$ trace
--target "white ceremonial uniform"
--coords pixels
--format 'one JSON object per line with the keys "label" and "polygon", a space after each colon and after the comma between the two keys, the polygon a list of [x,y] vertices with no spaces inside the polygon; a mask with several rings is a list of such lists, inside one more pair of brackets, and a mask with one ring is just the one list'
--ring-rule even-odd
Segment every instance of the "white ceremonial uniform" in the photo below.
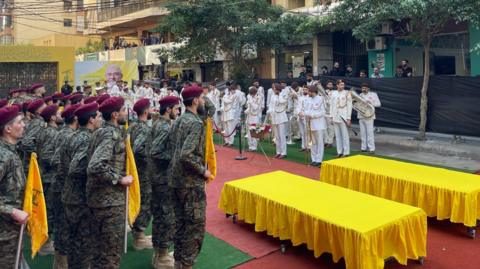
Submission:
{"label": "white ceremonial uniform", "polygon": [[275,136],[276,149],[276,153],[282,155],[287,155],[286,132],[286,126],[288,122],[287,114],[286,113],[288,102],[284,94],[280,93],[279,95],[273,94],[270,99],[269,110],[268,112],[270,116],[272,124],[272,128]]}
{"label": "white ceremonial uniform", "polygon": [[118,97],[122,96],[122,92],[118,86],[116,85],[113,86],[107,91],[110,96],[113,97]]}
{"label": "white ceremonial uniform", "polygon": [[336,141],[337,153],[340,155],[350,155],[350,144],[349,137],[348,128],[345,121],[351,120],[352,106],[352,98],[350,92],[345,90],[340,91],[338,90],[331,93],[330,113],[334,126],[335,135]]}
{"label": "white ceremonial uniform", "polygon": [[153,97],[154,93],[152,88],[148,87],[149,88],[143,87],[141,87],[137,93],[137,99],[147,98],[151,100],[153,99]]}
{"label": "white ceremonial uniform", "polygon": [[[265,87],[259,86],[257,90],[257,94],[261,96],[262,100],[261,105],[262,111],[265,107],[265,92],[264,88]],[[260,116],[261,118],[261,115]]]}
{"label": "white ceremonial uniform", "polygon": [[324,154],[324,148],[323,135],[326,128],[325,109],[325,105],[323,97],[318,95],[313,97],[308,98],[306,104],[306,110],[305,114],[307,118],[307,131],[311,132],[312,145],[311,152],[311,156],[312,162],[317,163],[322,163]]}
{"label": "white ceremonial uniform", "polygon": [[311,80],[309,83],[307,80],[307,86],[309,86],[317,84],[319,82],[316,80]]}
{"label": "white ceremonial uniform", "polygon": [[305,117],[306,109],[306,103],[309,97],[308,95],[303,95],[299,96],[298,103],[298,104],[295,111],[295,115],[297,116],[298,120],[298,127],[301,140],[301,148],[303,149],[307,149],[308,147],[308,143],[306,133],[306,121]]}
{"label": "white ceremonial uniform", "polygon": [[234,109],[235,111],[235,118],[236,124],[240,123],[241,119],[241,115],[243,108],[243,107],[246,103],[246,97],[245,93],[238,89],[234,91],[237,98],[237,103],[236,101]]}
{"label": "white ceremonial uniform", "polygon": [[270,102],[271,100],[271,96],[274,95],[274,92],[272,88],[269,88],[267,94],[267,99],[266,101],[267,109],[269,109]]}
{"label": "white ceremonial uniform", "polygon": [[214,88],[207,93],[207,97],[211,100],[214,105],[216,110],[214,115],[213,118],[214,121],[217,126],[220,126],[220,120],[219,115],[221,111],[220,102],[220,91],[216,88]]}
{"label": "white ceremonial uniform", "polygon": [[326,117],[327,126],[324,132],[324,143],[329,145],[333,144],[333,140],[335,135],[334,130],[334,125],[332,120],[330,117],[330,109],[331,99],[331,95],[334,90],[325,89],[326,92],[328,96],[328,100],[323,100],[325,101]]}
{"label": "white ceremonial uniform", "polygon": [[224,129],[224,135],[230,137],[225,137],[225,143],[230,144],[230,145],[234,143],[235,131],[236,123],[235,112],[235,108],[238,102],[236,94],[229,91],[224,96],[222,100],[223,105],[222,118]]}
{"label": "white ceremonial uniform", "polygon": [[[371,152],[375,151],[374,131],[374,127],[375,113],[372,117],[367,118],[363,116],[359,113],[357,113],[357,117],[359,120],[361,139],[361,150],[367,150]],[[369,92],[365,93],[361,93],[360,96],[369,103],[375,107],[380,107],[381,103],[379,99],[377,94],[373,92]]]}
{"label": "white ceremonial uniform", "polygon": [[281,94],[284,94],[286,99],[287,99],[287,112],[286,110],[288,122],[286,123],[287,145],[293,144],[292,139],[293,132],[292,127],[292,123],[293,125],[292,119],[294,107],[293,97],[292,96],[297,94],[293,92],[293,91],[291,87],[287,86],[282,90]]}
{"label": "white ceremonial uniform", "polygon": [[259,115],[261,115],[262,111],[261,107],[262,97],[258,94],[254,96],[248,95],[247,97],[247,101],[246,105],[247,107],[245,111],[246,119],[248,144],[250,150],[255,150],[257,149],[258,139],[256,138],[252,138],[250,134],[249,127],[252,125],[259,125],[260,123],[260,119]]}

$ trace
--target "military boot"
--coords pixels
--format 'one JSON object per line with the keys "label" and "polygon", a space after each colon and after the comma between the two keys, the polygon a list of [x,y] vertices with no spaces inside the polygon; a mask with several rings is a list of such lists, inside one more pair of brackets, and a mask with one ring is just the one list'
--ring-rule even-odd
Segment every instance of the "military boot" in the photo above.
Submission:
{"label": "military boot", "polygon": [[150,236],[145,236],[144,232],[143,231],[141,232],[132,232],[133,238],[134,238],[133,245],[133,246],[135,250],[152,249],[153,247],[152,241],[152,237]]}
{"label": "military boot", "polygon": [[54,260],[53,265],[53,269],[68,269],[68,267],[67,256],[63,255],[62,256],[59,252],[55,252]]}
{"label": "military boot", "polygon": [[157,251],[156,249],[153,257],[152,264],[155,269],[174,269],[174,258],[168,253],[168,249],[158,249]]}
{"label": "military boot", "polygon": [[38,252],[41,256],[51,255],[55,254],[54,245],[54,241],[49,239],[45,243],[40,249]]}

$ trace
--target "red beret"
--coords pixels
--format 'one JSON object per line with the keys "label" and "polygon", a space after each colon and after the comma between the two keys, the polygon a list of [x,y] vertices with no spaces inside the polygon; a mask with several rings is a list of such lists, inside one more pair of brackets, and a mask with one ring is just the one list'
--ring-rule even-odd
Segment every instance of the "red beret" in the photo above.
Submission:
{"label": "red beret", "polygon": [[1,108],[0,111],[0,125],[5,125],[17,117],[19,113],[19,110],[17,106],[6,106],[8,107]]}
{"label": "red beret", "polygon": [[40,98],[30,102],[28,105],[27,109],[30,113],[34,113],[41,107],[45,104],[44,100]]}
{"label": "red beret", "polygon": [[77,103],[81,101],[83,99],[83,95],[80,93],[77,93],[70,95],[68,99],[69,101],[73,103]]}
{"label": "red beret", "polygon": [[202,88],[195,85],[196,86],[190,86],[184,89],[182,93],[182,96],[184,100],[190,99],[201,96],[202,92],[203,94],[203,90]]}
{"label": "red beret", "polygon": [[84,104],[88,104],[94,102],[96,102],[98,98],[99,97],[91,96],[89,97],[88,97],[84,100]]}
{"label": "red beret", "polygon": [[139,100],[134,104],[133,109],[137,114],[138,116],[142,111],[150,106],[150,100],[146,98],[143,98]]}
{"label": "red beret", "polygon": [[90,114],[95,112],[99,109],[99,105],[95,102],[93,102],[91,103],[82,105],[77,109],[75,110],[74,115],[78,117],[82,117],[82,116]]}
{"label": "red beret", "polygon": [[47,96],[43,98],[46,104],[47,103],[50,101],[53,101],[53,97],[51,96]]}
{"label": "red beret", "polygon": [[29,91],[29,89],[27,88],[21,88],[16,91],[19,93],[25,93]]}
{"label": "red beret", "polygon": [[81,104],[76,104],[74,105],[70,105],[65,108],[62,112],[61,117],[65,119],[66,118],[70,118],[74,116],[74,112],[79,108],[81,107]]}
{"label": "red beret", "polygon": [[110,96],[109,94],[104,94],[97,96],[99,98],[96,100],[99,105],[100,105],[106,100],[111,97]]}
{"label": "red beret", "polygon": [[19,89],[12,89],[9,91],[9,95],[10,94],[18,93],[19,91]]}
{"label": "red beret", "polygon": [[159,103],[161,107],[171,105],[175,105],[179,104],[180,100],[180,98],[173,96],[167,96],[163,98],[159,101]]}
{"label": "red beret", "polygon": [[19,112],[22,111],[22,107],[23,109],[22,104],[15,103],[17,104],[11,104],[11,106],[16,106]]}
{"label": "red beret", "polygon": [[49,120],[52,116],[56,115],[56,114],[58,110],[58,106],[56,105],[50,105],[46,107],[42,110],[42,111],[40,115],[42,117],[46,120]]}
{"label": "red beret", "polygon": [[102,102],[102,103],[99,108],[99,111],[103,113],[111,113],[115,111],[119,111],[124,105],[124,99],[121,97],[111,97]]}
{"label": "red beret", "polygon": [[30,92],[32,92],[39,88],[44,87],[44,85],[40,83],[36,83],[32,85],[29,89]]}
{"label": "red beret", "polygon": [[30,101],[27,101],[22,104],[22,109],[24,112],[28,111],[28,107],[30,103]]}
{"label": "red beret", "polygon": [[64,94],[59,92],[58,92],[52,95],[52,97],[53,100],[59,100],[63,98],[64,96]]}
{"label": "red beret", "polygon": [[8,104],[8,100],[6,99],[0,99],[0,108],[1,108],[7,105]]}

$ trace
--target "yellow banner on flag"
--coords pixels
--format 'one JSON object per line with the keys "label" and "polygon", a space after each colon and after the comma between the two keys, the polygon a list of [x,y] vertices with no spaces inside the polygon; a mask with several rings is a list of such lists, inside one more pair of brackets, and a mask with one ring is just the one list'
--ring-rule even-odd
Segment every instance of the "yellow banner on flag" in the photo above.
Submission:
{"label": "yellow banner on flag", "polygon": [[212,181],[215,179],[217,171],[216,156],[214,143],[213,136],[213,132],[212,119],[208,118],[206,122],[205,143],[206,146],[205,151],[205,161],[207,169],[211,172],[212,175],[210,179],[208,179],[208,182]]}
{"label": "yellow banner on flag", "polygon": [[31,242],[32,260],[48,238],[48,229],[46,205],[45,200],[40,173],[37,161],[37,157],[36,153],[32,153],[30,159],[29,168],[25,190],[23,210],[29,214],[29,219],[27,225],[27,230],[31,238]]}
{"label": "yellow banner on flag", "polygon": [[140,186],[138,173],[130,140],[130,134],[125,141],[126,147],[126,175],[131,175],[133,178],[133,183],[129,186],[128,191],[129,191],[128,196],[128,220],[130,225],[132,226],[136,219],[139,214],[141,205]]}

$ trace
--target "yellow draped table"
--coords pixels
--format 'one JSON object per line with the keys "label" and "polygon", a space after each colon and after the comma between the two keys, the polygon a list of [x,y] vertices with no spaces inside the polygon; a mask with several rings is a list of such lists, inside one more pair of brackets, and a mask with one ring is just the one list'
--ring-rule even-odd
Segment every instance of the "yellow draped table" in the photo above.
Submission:
{"label": "yellow draped table", "polygon": [[379,158],[358,155],[356,156],[328,161],[322,164],[320,176],[321,181],[343,187],[421,208],[431,217],[435,217],[440,220],[447,219],[455,223],[462,223],[469,227],[475,227],[478,219],[480,219],[480,176],[446,169],[432,167]]}
{"label": "yellow draped table", "polygon": [[384,199],[302,177],[281,171],[277,171],[225,183],[218,206],[227,214],[237,214],[238,219],[251,224],[255,224],[255,231],[260,232],[266,231],[268,235],[284,240],[290,240],[294,246],[304,243],[317,257],[326,252],[331,253],[335,262],[344,257],[347,269],[375,269],[383,268],[385,258],[393,257],[400,263],[406,265],[408,259],[419,259],[426,256],[426,236],[427,232],[426,215],[423,210]]}

